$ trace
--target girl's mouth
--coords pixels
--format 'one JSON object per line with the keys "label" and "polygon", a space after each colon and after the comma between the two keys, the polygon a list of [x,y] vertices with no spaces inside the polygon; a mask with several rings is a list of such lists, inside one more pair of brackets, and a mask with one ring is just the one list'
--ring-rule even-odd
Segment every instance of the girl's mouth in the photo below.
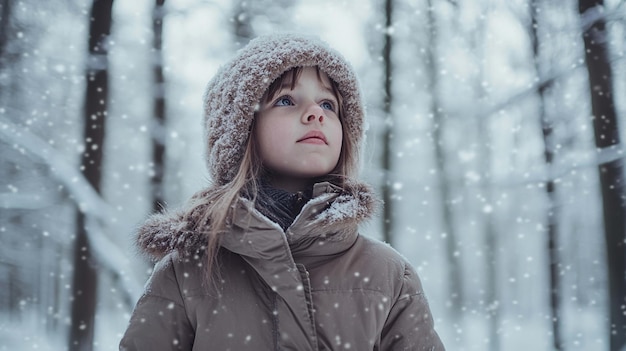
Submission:
{"label": "girl's mouth", "polygon": [[299,142],[309,143],[316,144],[328,144],[327,140],[325,136],[322,132],[318,131],[311,131],[307,133],[303,136],[303,137],[296,141]]}

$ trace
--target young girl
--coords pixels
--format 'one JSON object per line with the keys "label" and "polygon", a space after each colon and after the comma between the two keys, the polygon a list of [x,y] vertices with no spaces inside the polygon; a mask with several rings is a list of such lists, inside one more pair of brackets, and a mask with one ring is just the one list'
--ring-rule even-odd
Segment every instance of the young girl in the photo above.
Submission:
{"label": "young girl", "polygon": [[401,350],[443,350],[417,273],[404,258],[386,244],[358,234],[357,225],[372,216],[377,201],[369,187],[355,179],[363,133],[364,113],[357,81],[352,68],[339,54],[315,38],[286,34],[256,38],[229,63],[220,69],[208,86],[205,97],[207,161],[214,185],[195,194],[185,207],[175,212],[154,215],[139,229],[138,246],[158,262],[134,313],[120,345],[121,350]]}

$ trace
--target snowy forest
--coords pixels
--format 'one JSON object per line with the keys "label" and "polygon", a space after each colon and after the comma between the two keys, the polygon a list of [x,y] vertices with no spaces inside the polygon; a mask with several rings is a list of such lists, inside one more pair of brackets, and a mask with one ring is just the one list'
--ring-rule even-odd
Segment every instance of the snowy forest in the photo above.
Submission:
{"label": "snowy forest", "polygon": [[210,181],[203,156],[202,99],[205,85],[221,65],[254,36],[276,32],[302,32],[319,36],[349,59],[359,75],[367,106],[368,130],[361,176],[374,186],[385,205],[376,219],[361,228],[362,234],[384,240],[403,254],[418,270],[431,306],[437,330],[448,350],[483,351],[514,350],[626,350],[626,197],[623,142],[626,111],[626,0],[132,0],[0,0],[0,315],[0,350],[115,350],[154,263],[139,255],[134,245],[134,230],[153,212],[178,206]]}

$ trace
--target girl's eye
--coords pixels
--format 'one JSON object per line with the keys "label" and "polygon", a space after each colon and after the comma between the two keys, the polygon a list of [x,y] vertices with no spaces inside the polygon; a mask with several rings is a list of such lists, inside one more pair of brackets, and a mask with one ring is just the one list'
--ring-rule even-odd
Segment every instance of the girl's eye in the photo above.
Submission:
{"label": "girl's eye", "polygon": [[320,106],[324,109],[326,110],[335,111],[334,105],[333,103],[328,101],[323,101]]}
{"label": "girl's eye", "polygon": [[294,105],[293,101],[292,101],[291,97],[287,96],[281,96],[281,97],[277,99],[274,105],[277,106],[290,106]]}

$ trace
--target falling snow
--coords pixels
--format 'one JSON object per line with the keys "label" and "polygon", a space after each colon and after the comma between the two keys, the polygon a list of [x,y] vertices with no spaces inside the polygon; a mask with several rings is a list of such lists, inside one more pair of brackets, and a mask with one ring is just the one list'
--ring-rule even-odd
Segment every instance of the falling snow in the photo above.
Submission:
{"label": "falling snow", "polygon": [[[379,189],[385,176],[379,164],[383,142],[379,135],[384,125],[393,128],[390,186],[393,193],[394,247],[411,261],[419,273],[439,332],[448,350],[483,351],[496,344],[500,350],[552,350],[547,234],[550,216],[559,224],[558,240],[562,340],[567,350],[608,350],[607,284],[597,164],[623,159],[623,147],[595,149],[590,106],[576,6],[546,2],[539,25],[543,68],[537,73],[528,35],[528,1],[493,1],[488,9],[480,0],[434,2],[432,9],[438,24],[433,37],[426,25],[429,12],[421,2],[399,1],[392,26],[383,24],[378,2],[299,1],[285,9],[290,15],[248,14],[257,33],[291,30],[315,33],[340,50],[357,69],[368,107],[367,148],[363,158],[363,177]],[[86,62],[93,68],[105,67],[101,56],[89,61],[86,52],[89,0],[64,4],[30,0],[15,2],[8,26],[9,36],[0,56],[0,253],[0,350],[66,350],[71,304],[76,208],[88,215],[87,227],[100,273],[94,350],[115,349],[152,268],[136,254],[130,237],[151,210],[150,180],[156,174],[150,159],[150,139],[155,136],[167,145],[166,202],[177,205],[206,185],[207,173],[204,167],[201,98],[206,82],[235,49],[225,12],[230,11],[231,1],[167,0],[165,48],[166,84],[162,87],[170,120],[159,130],[152,121],[151,16],[153,1],[116,2],[113,34],[108,43],[111,93],[106,112],[91,119],[108,118],[104,144],[81,139]],[[382,116],[382,37],[393,37],[393,116]],[[104,152],[101,197],[86,181],[77,165],[82,153]],[[616,24],[605,40],[612,46],[614,76],[625,76],[623,29]],[[543,107],[552,124],[554,161],[546,166],[539,111]],[[556,76],[541,107],[534,90],[541,81]],[[356,211],[353,203],[338,201],[327,220]],[[376,219],[362,228],[362,234],[381,238],[382,220]],[[235,330],[224,336],[254,346],[253,336]],[[390,301],[385,297],[365,310],[376,314],[389,308]],[[345,277],[371,285],[374,278],[356,270]],[[338,349],[354,349],[354,345],[338,335],[329,341]],[[616,79],[614,96],[626,96],[626,80]],[[453,291],[452,268],[460,269],[460,291]],[[623,99],[615,102],[623,123],[626,110]],[[620,1],[606,1],[604,12],[610,14]],[[173,302],[163,306],[163,315],[179,308]],[[553,184],[556,188],[552,205],[546,191]],[[430,73],[438,79],[436,88],[428,82]],[[338,302],[331,306],[340,311],[346,307]],[[88,330],[92,327],[82,322],[77,329]],[[610,140],[612,135],[603,132],[600,138]],[[225,313],[217,307],[212,314]]]}

